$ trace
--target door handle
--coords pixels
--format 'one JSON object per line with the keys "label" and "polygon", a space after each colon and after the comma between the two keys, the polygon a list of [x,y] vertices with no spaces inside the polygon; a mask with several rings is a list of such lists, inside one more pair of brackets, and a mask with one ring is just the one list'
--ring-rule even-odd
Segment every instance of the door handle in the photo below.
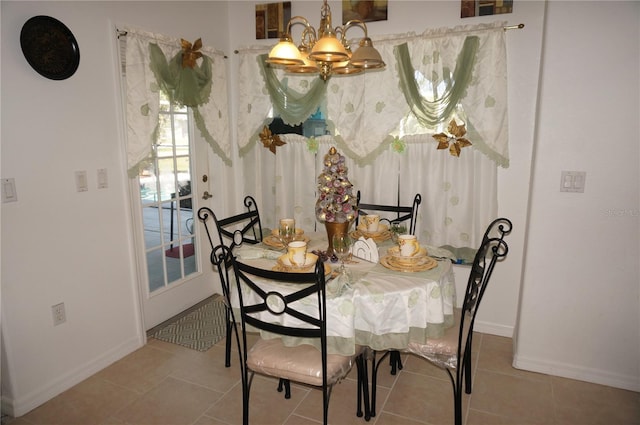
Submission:
{"label": "door handle", "polygon": [[212,195],[207,191],[206,190],[203,194],[202,199],[206,200],[214,196]]}

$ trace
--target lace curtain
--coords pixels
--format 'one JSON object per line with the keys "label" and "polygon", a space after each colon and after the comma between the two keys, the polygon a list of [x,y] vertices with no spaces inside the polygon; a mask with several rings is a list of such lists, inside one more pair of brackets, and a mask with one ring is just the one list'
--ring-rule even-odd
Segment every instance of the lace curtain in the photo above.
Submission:
{"label": "lace curtain", "polygon": [[127,151],[129,175],[133,176],[137,175],[139,165],[148,158],[152,151],[151,146],[157,139],[157,134],[159,111],[159,90],[164,91],[173,101],[191,108],[196,126],[202,136],[225,162],[230,162],[231,151],[229,127],[226,67],[223,53],[207,47],[201,47],[203,57],[198,60],[194,68],[182,68],[181,62],[182,56],[181,40],[130,28],[126,28],[125,70],[126,76]]}
{"label": "lace curtain", "polygon": [[[267,51],[261,48],[240,51],[239,143],[245,180],[244,192],[256,196],[265,226],[271,227],[283,216],[294,216],[299,226],[308,231],[323,227],[315,218],[316,179],[322,168],[322,158],[332,145],[347,156],[350,179],[366,203],[394,204],[400,199],[401,204],[410,204],[416,192],[422,194],[416,232],[424,243],[437,246],[477,247],[485,227],[497,214],[497,165],[508,167],[506,65],[503,23],[428,31],[418,36],[411,34],[378,38],[373,42],[387,64],[385,71],[346,77],[333,76],[325,86],[324,103],[320,104],[333,135],[309,139],[296,135],[280,136],[287,144],[278,148],[276,155],[263,148],[257,137],[263,126],[271,121],[273,91],[265,82],[258,57]],[[459,158],[453,157],[445,150],[437,150],[432,134],[446,130],[449,120],[454,117],[465,124],[473,147],[463,149]],[[272,75],[298,99],[307,99],[319,78],[284,74],[281,70],[271,70]],[[426,112],[440,98],[454,99],[448,109],[437,110],[431,123],[413,111],[410,103]],[[400,74],[404,70],[405,91],[400,90]]]}
{"label": "lace curtain", "polygon": [[[446,245],[462,248],[474,248],[478,246],[487,223],[494,219],[497,213],[497,166],[487,156],[476,150],[468,150],[458,158],[451,157],[447,152],[435,150],[433,144],[428,143],[426,135],[409,136],[404,153],[398,153],[389,147],[379,154],[374,164],[360,165],[347,156],[348,176],[356,191],[360,189],[364,203],[396,204],[399,198],[402,205],[410,205],[416,193],[421,193],[422,199],[418,216],[416,233],[423,243],[438,246]],[[333,135],[310,139],[298,135],[288,134],[281,137],[287,144],[278,148],[276,155],[262,148],[252,150],[240,159],[244,180],[244,193],[253,195],[260,206],[261,218],[265,227],[274,228],[279,218],[286,217],[295,217],[297,225],[307,231],[324,231],[323,224],[316,220],[314,208],[316,199],[317,177],[323,169],[322,161],[331,146],[337,146]]]}

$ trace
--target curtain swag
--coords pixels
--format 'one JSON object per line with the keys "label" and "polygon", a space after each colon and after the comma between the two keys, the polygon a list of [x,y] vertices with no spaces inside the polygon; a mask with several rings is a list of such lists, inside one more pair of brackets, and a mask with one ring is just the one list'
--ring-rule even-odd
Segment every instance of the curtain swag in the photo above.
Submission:
{"label": "curtain swag", "polygon": [[[316,76],[291,74],[268,67],[264,62],[265,50],[251,49],[240,51],[238,130],[239,153],[242,157],[255,146],[262,127],[278,115],[289,125],[297,125],[304,121],[320,107],[325,117],[327,127],[344,153],[360,165],[372,164],[386,150],[402,151],[400,141],[405,143],[410,135],[429,135],[419,139],[429,144],[436,143],[430,136],[443,130],[453,117],[465,123],[474,150],[479,150],[499,166],[508,167],[507,73],[504,22],[428,30],[419,35],[412,33],[376,37],[375,43],[384,61],[395,66],[347,77],[335,76],[325,83]],[[399,87],[404,96],[398,96]]]}
{"label": "curtain swag", "polygon": [[285,78],[280,82],[273,69],[265,63],[267,55],[263,54],[257,57],[258,63],[262,73],[268,93],[274,108],[274,114],[280,116],[287,125],[295,126],[302,123],[316,112],[325,96],[327,84],[318,77],[310,84],[309,90],[305,93],[298,92],[288,87],[288,79]]}
{"label": "curtain swag", "polygon": [[428,128],[432,128],[443,122],[448,121],[459,103],[464,96],[471,80],[480,38],[476,36],[468,36],[458,57],[455,70],[451,79],[450,73],[445,69],[442,77],[445,83],[446,89],[439,98],[435,92],[434,100],[430,101],[420,95],[420,88],[415,76],[416,72],[411,62],[407,43],[403,43],[395,47],[395,53],[397,61],[399,81],[400,87],[411,110],[421,125]]}
{"label": "curtain swag", "polygon": [[183,67],[183,61],[184,51],[182,50],[178,53],[168,62],[164,54],[156,43],[150,43],[149,46],[150,60],[151,60],[150,66],[155,76],[157,82],[162,91],[168,96],[171,101],[189,107],[195,108],[208,102],[210,97],[212,81],[212,59],[205,55],[200,56],[202,60],[200,66],[196,65],[192,67]]}

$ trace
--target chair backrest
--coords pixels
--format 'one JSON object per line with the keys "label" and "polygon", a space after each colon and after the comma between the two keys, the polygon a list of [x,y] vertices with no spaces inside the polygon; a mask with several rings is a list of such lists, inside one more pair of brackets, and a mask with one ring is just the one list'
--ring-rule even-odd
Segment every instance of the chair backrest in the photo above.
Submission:
{"label": "chair backrest", "polygon": [[[256,244],[262,241],[262,229],[259,212],[254,198],[247,195],[244,199],[244,205],[247,211],[239,214],[222,219],[218,219],[214,212],[209,207],[203,207],[198,210],[198,218],[203,222],[212,250],[219,243],[228,247],[232,250],[238,245],[245,243]],[[212,236],[212,229],[209,229],[207,218],[213,218],[218,236],[218,241],[214,243]]]}
{"label": "chair backrest", "polygon": [[472,264],[463,302],[460,325],[458,351],[458,360],[469,349],[476,315],[480,304],[497,261],[504,259],[508,252],[508,246],[504,239],[505,235],[509,234],[513,228],[510,220],[506,218],[498,218],[487,227],[480,246],[475,256]]}
{"label": "chair backrest", "polygon": [[512,229],[512,225],[511,221],[505,218],[500,218],[493,221],[488,227],[483,237],[481,245],[475,255],[468,280],[462,307],[463,311],[475,314],[481,301],[494,268],[497,261],[506,257],[508,250],[508,246],[504,239],[505,235],[509,234]]}
{"label": "chair backrest", "polygon": [[[322,357],[323,382],[326,387],[327,362],[326,340],[326,316],[325,271],[323,262],[318,261],[314,272],[308,273],[293,273],[268,270],[251,266],[240,261],[233,257],[232,261],[236,279],[236,288],[240,306],[240,311],[243,333],[243,345],[242,350],[245,362],[247,350],[245,330],[247,325],[257,329],[264,330],[274,334],[315,339],[319,340]],[[296,308],[296,301],[313,296],[317,298],[317,315],[310,315]],[[291,293],[283,293],[272,290],[272,284],[269,290],[264,288],[265,280],[275,281],[299,284]],[[282,323],[288,319],[292,319],[298,326],[288,326]]]}
{"label": "chair backrest", "polygon": [[[232,256],[230,248],[223,245],[218,245],[212,249],[210,256],[210,261],[217,269],[220,279],[224,297],[227,307],[231,307],[230,290],[230,272],[232,268],[231,260]],[[229,308],[232,317],[233,316],[233,312],[231,308]]]}
{"label": "chair backrest", "polygon": [[[256,328],[281,335],[299,337],[322,338],[326,335],[325,320],[325,283],[324,266],[322,262],[318,261],[314,272],[306,273],[296,273],[276,271],[251,266],[233,258],[232,260],[237,283],[242,321]],[[296,309],[295,301],[314,295],[318,298],[318,314],[313,317]],[[288,294],[276,291],[263,289],[264,280],[301,284],[299,288]],[[296,322],[301,321],[305,326],[291,327],[276,323],[279,316],[284,320],[288,318],[295,318]],[[262,320],[255,314],[265,312],[269,313],[270,320]],[[256,303],[249,304],[247,293],[252,293],[252,299],[260,299]],[[245,288],[244,292],[240,291],[241,286]]]}
{"label": "chair backrest", "polygon": [[390,217],[381,217],[381,221],[386,221],[390,223],[400,223],[408,221],[409,226],[408,233],[413,234],[416,230],[416,224],[419,205],[421,204],[421,196],[418,192],[414,197],[412,205],[408,206],[401,206],[399,199],[397,205],[385,205],[377,204],[361,203],[361,194],[359,190],[357,193],[358,214],[356,217],[356,227],[358,224],[360,215],[371,214],[375,212],[385,212],[392,213]]}

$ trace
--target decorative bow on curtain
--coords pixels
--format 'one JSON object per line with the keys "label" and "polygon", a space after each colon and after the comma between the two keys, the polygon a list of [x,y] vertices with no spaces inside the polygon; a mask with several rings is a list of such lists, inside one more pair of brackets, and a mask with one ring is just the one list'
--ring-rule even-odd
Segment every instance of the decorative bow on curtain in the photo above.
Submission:
{"label": "decorative bow on curtain", "polygon": [[[211,59],[197,50],[202,49],[202,42],[199,38],[193,45],[181,38],[182,49],[168,62],[159,46],[151,42],[149,46],[151,61],[150,66],[162,91],[168,95],[171,101],[186,106],[194,108],[209,102],[212,80]],[[196,59],[202,59],[201,66],[197,65]]]}

